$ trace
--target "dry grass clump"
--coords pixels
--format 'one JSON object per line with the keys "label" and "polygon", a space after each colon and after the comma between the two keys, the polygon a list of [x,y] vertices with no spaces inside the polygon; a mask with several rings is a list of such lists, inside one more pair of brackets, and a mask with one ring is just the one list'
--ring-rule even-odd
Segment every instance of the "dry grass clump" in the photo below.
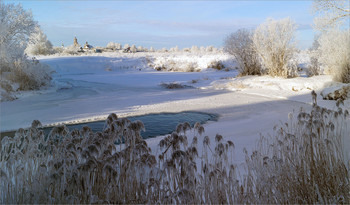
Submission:
{"label": "dry grass clump", "polygon": [[294,120],[293,114],[290,115],[291,122],[275,128],[276,132],[272,137],[268,138],[262,137],[256,150],[251,156],[247,156],[248,176],[246,179],[248,183],[252,184],[251,189],[247,191],[247,195],[256,195],[249,203],[286,204],[284,203],[301,204],[313,204],[317,203],[336,204],[350,204],[350,188],[349,180],[350,174],[349,165],[349,159],[343,146],[349,139],[349,131],[350,127],[349,112],[339,107],[337,111],[329,110],[318,106],[316,100],[316,93],[313,92],[314,102],[312,110],[308,113],[301,110]]}
{"label": "dry grass clump", "polygon": [[[215,151],[211,160],[208,155],[208,147],[202,157],[202,172],[204,177],[198,174],[196,160],[199,156],[197,149],[197,137],[203,134],[204,128],[197,122],[193,128],[187,123],[178,125],[175,132],[165,138],[160,142],[160,146],[163,151],[157,158],[151,154],[151,150],[141,137],[140,132],[144,127],[141,121],[131,122],[126,119],[118,119],[115,114],[111,114],[106,121],[106,125],[103,131],[95,133],[88,127],[84,127],[80,130],[69,131],[65,125],[54,127],[47,137],[40,128],[41,124],[39,121],[34,121],[31,128],[18,130],[13,138],[5,137],[1,140],[0,174],[0,203],[144,203],[200,203],[228,202],[225,196],[228,190],[209,189],[210,184],[219,184],[224,187],[223,183],[227,183],[229,175],[227,169],[227,151],[234,146],[232,142],[224,143],[222,136],[217,136]],[[192,143],[188,145],[186,133],[195,135]],[[210,142],[207,136],[204,141],[207,147]],[[118,146],[114,143],[123,143]]]}
{"label": "dry grass clump", "polygon": [[15,94],[16,91],[37,90],[41,88],[50,84],[52,79],[51,75],[51,71],[48,65],[43,64],[34,58],[32,60],[28,60],[25,56],[16,59],[12,62],[7,64],[3,62],[0,62],[0,75],[1,81],[0,86],[1,96],[1,100],[4,101],[16,99]]}
{"label": "dry grass clump", "polygon": [[346,85],[342,87],[329,93],[321,93],[321,94],[325,100],[336,100],[337,102],[337,104],[341,104],[350,97],[350,85]]}
{"label": "dry grass clump", "polygon": [[175,82],[165,83],[163,82],[159,85],[163,87],[163,88],[170,89],[181,89],[190,87],[191,86],[187,86],[180,83]]}
{"label": "dry grass clump", "polygon": [[[5,137],[1,142],[1,191],[1,203],[144,203],[148,197],[143,194],[147,186],[145,185],[147,174],[141,176],[141,173],[147,173],[156,162],[155,157],[150,154],[150,149],[141,137],[140,132],[144,127],[141,121],[131,122],[126,119],[118,120],[116,114],[108,116],[106,127],[102,132],[93,133],[90,128],[85,127],[80,130],[69,131],[65,125],[54,127],[49,135],[45,136],[42,130],[38,129],[40,122],[34,121],[32,127],[27,130],[19,129],[14,138]],[[124,142],[123,148],[117,149],[114,142]]]}
{"label": "dry grass clump", "polygon": [[[232,162],[235,147],[233,141],[226,141],[219,133],[213,138],[204,135],[204,127],[198,122],[192,128],[189,123],[178,124],[174,132],[160,141],[160,153],[157,157],[153,155],[146,142],[141,138],[140,131],[144,129],[143,123],[139,121],[132,122],[126,119],[119,119],[114,113],[108,116],[105,127],[101,132],[93,133],[89,127],[84,127],[80,130],[70,130],[64,125],[55,127],[47,136],[40,128],[41,122],[33,121],[31,128],[18,130],[13,138],[3,137],[0,146],[0,203],[79,203],[176,204],[183,203],[200,204],[273,203],[350,203],[349,168],[349,160],[343,154],[343,145],[349,133],[349,112],[344,110],[333,111],[317,106],[316,101],[310,113],[300,111],[296,120],[276,128],[276,134],[270,138],[261,138],[258,148],[250,156],[246,151],[246,162],[247,172],[239,179],[236,166]],[[193,138],[192,142],[188,142],[188,135]]]}
{"label": "dry grass clump", "polygon": [[213,61],[209,63],[207,67],[208,68],[212,68],[218,70],[222,70],[226,67],[225,66],[222,62],[223,61]]}

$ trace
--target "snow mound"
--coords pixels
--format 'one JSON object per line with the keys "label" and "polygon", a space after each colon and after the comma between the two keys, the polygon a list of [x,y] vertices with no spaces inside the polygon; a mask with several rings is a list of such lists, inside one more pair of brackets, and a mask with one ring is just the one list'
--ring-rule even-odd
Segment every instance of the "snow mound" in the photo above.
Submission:
{"label": "snow mound", "polygon": [[221,53],[213,54],[200,54],[182,53],[177,54],[163,54],[153,55],[151,58],[151,62],[149,66],[157,70],[171,71],[188,72],[197,72],[205,70],[212,68],[217,69],[217,68],[229,70],[233,69],[235,66],[232,56],[225,54]]}
{"label": "snow mound", "polygon": [[331,77],[332,76],[324,75],[322,76],[316,76],[308,78],[302,77],[292,78],[288,79],[276,77],[266,76],[247,76],[243,77],[235,78],[229,80],[218,82],[214,82],[212,86],[219,88],[225,88],[231,90],[240,90],[252,88],[257,88],[271,90],[288,91],[299,92],[305,91],[318,90],[333,83]]}

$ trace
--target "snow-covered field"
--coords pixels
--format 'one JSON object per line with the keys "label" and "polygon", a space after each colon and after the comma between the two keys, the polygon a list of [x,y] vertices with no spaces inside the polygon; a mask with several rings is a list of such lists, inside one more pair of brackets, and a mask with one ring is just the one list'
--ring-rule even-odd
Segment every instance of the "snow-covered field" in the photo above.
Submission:
{"label": "snow-covered field", "polygon": [[[298,111],[300,107],[309,108],[312,102],[310,92],[315,89],[318,94],[325,88],[338,85],[327,75],[316,76],[311,78],[301,77],[290,79],[274,78],[266,76],[252,76],[237,78],[237,74],[233,60],[227,55],[218,53],[201,55],[171,54],[131,54],[105,53],[94,56],[39,57],[40,61],[49,65],[53,71],[53,86],[47,89],[18,95],[19,99],[1,103],[0,129],[2,132],[30,126],[34,119],[41,121],[43,125],[55,125],[61,123],[74,123],[92,121],[104,119],[111,113],[115,113],[119,116],[123,117],[153,113],[191,111],[198,111],[219,114],[220,118],[217,122],[210,122],[205,125],[205,135],[214,137],[218,133],[231,140],[236,144],[236,159],[239,163],[245,158],[241,150],[245,147],[250,150],[258,138],[260,133],[264,134],[271,133],[274,125],[288,120],[288,114],[294,110]],[[175,72],[157,71],[148,66],[156,64],[165,65],[172,61],[172,66],[193,63],[200,72]],[[229,68],[228,71],[207,68],[212,61],[219,61]],[[161,86],[162,83],[172,83],[175,82],[187,86],[183,89],[167,89]],[[160,137],[147,140],[154,153],[158,151],[157,147]],[[319,96],[319,105],[331,108],[335,108],[335,102],[322,100]],[[344,105],[349,108],[348,100]]]}

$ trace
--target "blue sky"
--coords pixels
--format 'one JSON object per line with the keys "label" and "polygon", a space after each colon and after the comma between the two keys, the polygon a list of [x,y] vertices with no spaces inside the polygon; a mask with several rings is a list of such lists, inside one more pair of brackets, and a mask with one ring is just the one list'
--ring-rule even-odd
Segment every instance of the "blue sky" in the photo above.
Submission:
{"label": "blue sky", "polygon": [[194,46],[206,46],[213,45],[219,47],[223,46],[223,39],[229,34],[240,28],[254,28],[264,21],[269,17],[276,19],[289,17],[299,25],[297,32],[297,38],[300,48],[308,48],[312,43],[313,39],[311,5],[313,1],[287,1],[283,0],[257,1],[181,1],[69,1],[30,1],[8,1],[4,3],[21,3],[24,9],[32,11],[34,17],[39,23],[51,42],[56,46],[73,44],[74,35],[78,38],[79,43],[83,45],[86,41],[95,46],[104,46],[111,41],[123,44],[133,44],[148,47],[161,48],[165,47],[169,48],[177,45],[181,48]]}

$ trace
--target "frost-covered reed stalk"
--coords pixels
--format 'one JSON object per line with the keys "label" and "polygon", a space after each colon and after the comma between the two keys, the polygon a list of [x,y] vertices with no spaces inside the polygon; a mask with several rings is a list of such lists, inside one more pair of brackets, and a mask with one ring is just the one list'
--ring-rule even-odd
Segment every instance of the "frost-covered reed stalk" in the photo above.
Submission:
{"label": "frost-covered reed stalk", "polygon": [[[174,132],[161,140],[159,144],[161,152],[157,158],[152,153],[146,142],[141,138],[140,131],[145,128],[141,121],[132,122],[126,119],[120,119],[114,114],[108,115],[103,132],[92,132],[89,127],[70,131],[64,125],[55,127],[48,136],[41,130],[39,121],[33,121],[31,128],[18,130],[13,138],[5,137],[0,142],[0,203],[125,203],[129,204],[144,203],[159,204],[172,203],[212,204],[263,203],[350,203],[349,168],[349,158],[343,147],[349,140],[349,112],[340,108],[334,111],[319,107],[316,102],[316,94],[314,93],[314,104],[310,113],[302,110],[295,117],[290,113],[290,122],[275,128],[275,134],[271,137],[262,137],[255,151],[250,155],[246,150],[246,173],[237,173],[237,166],[233,163],[234,145],[233,141],[226,141],[219,133],[213,138],[203,136],[204,128],[198,122],[192,128],[189,123],[179,124]],[[187,142],[189,135],[193,138],[192,143]],[[204,139],[200,144],[199,139]]]}
{"label": "frost-covered reed stalk", "polygon": [[251,156],[247,156],[246,160],[249,172],[247,179],[252,185],[252,192],[255,196],[251,203],[275,203],[279,204],[288,203],[296,204],[331,203],[343,203],[348,204],[350,201],[350,193],[349,180],[350,174],[348,153],[345,152],[344,143],[349,142],[350,125],[349,112],[339,107],[337,111],[319,107],[316,101],[316,93],[313,92],[314,103],[311,112],[300,111],[295,118],[292,112],[289,116],[291,121],[280,126],[275,127],[275,134],[271,137],[261,137],[258,147]]}

